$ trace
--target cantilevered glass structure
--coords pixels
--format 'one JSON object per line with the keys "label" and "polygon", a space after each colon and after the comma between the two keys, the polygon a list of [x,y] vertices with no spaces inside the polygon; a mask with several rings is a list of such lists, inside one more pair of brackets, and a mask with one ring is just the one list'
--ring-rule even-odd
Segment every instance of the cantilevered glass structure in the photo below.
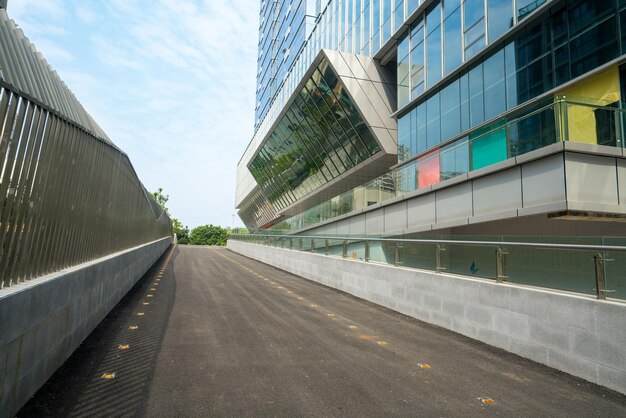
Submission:
{"label": "cantilevered glass structure", "polygon": [[[625,182],[623,96],[626,90],[626,0],[329,0],[315,9],[315,24],[289,69],[285,72],[268,107],[256,125],[256,132],[238,167],[237,208],[247,226],[293,232],[312,230],[335,220],[374,211],[377,206],[406,199],[404,221],[394,231],[395,218],[388,218],[380,233],[403,233],[540,215],[546,218],[577,219],[574,212],[590,219],[626,217],[626,193],[618,185]],[[480,178],[497,190],[496,172],[509,168],[520,176],[520,190],[525,186],[523,164],[553,151],[562,153],[564,177],[576,172],[566,162],[584,153],[590,159],[579,167],[598,175],[583,177],[559,189],[559,197],[528,200],[533,194],[523,189],[511,204],[491,204],[485,216],[479,199],[498,201],[502,194],[475,196]],[[416,195],[439,202],[464,196],[468,193],[466,212],[440,209],[435,215],[411,217],[410,212],[431,213],[416,203]],[[590,179],[611,186],[599,193],[572,191]],[[613,160],[600,162],[594,155],[612,156]],[[448,191],[455,183],[462,192]]]}

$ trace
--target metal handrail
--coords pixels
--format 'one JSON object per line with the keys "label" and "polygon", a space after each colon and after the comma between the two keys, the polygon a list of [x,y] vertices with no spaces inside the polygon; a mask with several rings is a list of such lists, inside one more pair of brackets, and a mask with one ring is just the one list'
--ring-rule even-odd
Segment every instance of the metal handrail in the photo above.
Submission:
{"label": "metal handrail", "polygon": [[447,245],[491,247],[495,248],[496,282],[503,283],[507,278],[506,273],[507,247],[529,248],[549,250],[572,251],[584,251],[593,252],[597,299],[606,300],[606,294],[611,291],[606,289],[605,263],[612,260],[606,258],[606,253],[611,251],[626,252],[626,246],[574,244],[517,242],[505,241],[487,241],[436,239],[381,238],[369,237],[315,235],[287,235],[265,234],[232,234],[231,237],[236,240],[240,239],[244,241],[257,238],[268,238],[276,240],[289,239],[289,249],[293,249],[293,239],[299,239],[299,250],[303,250],[303,240],[310,239],[310,251],[315,252],[315,240],[324,241],[324,255],[329,256],[329,240],[341,241],[342,247],[342,257],[347,258],[348,242],[365,242],[365,262],[370,262],[370,246],[372,242],[394,243],[394,263],[396,267],[401,265],[399,252],[403,244],[435,244],[435,272],[440,273],[446,269],[442,266],[441,255]]}
{"label": "metal handrail", "polygon": [[598,251],[622,251],[626,252],[626,246],[595,245],[573,244],[539,243],[499,241],[450,240],[440,239],[423,239],[385,238],[338,236],[314,235],[290,235],[256,234],[231,234],[230,237],[256,237],[289,238],[318,239],[358,241],[383,242],[417,243],[426,244],[448,244],[472,246],[494,246],[540,248],[546,249],[561,250]]}

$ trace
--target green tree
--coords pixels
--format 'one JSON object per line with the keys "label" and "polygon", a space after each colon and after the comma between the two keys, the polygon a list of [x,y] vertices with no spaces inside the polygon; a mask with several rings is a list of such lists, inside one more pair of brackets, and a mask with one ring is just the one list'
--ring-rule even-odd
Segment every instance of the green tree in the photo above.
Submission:
{"label": "green tree", "polygon": [[159,188],[158,191],[152,193],[153,196],[156,201],[163,209],[168,216],[170,215],[169,212],[168,208],[166,206],[167,201],[169,200],[169,195],[165,195],[162,188]]}
{"label": "green tree", "polygon": [[197,227],[192,230],[189,237],[189,243],[193,245],[210,245],[225,246],[227,241],[228,233],[227,229],[209,224],[211,225],[206,225]]}
{"label": "green tree", "polygon": [[176,218],[172,218],[172,227],[173,231],[176,235],[178,244],[184,245],[189,243],[189,228],[184,226],[181,221]]}

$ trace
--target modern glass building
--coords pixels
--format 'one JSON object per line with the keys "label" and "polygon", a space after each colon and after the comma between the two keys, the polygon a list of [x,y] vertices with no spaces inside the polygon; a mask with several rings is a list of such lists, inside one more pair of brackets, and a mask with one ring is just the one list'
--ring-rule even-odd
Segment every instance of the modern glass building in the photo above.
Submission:
{"label": "modern glass building", "polygon": [[291,40],[290,58],[284,58],[275,72],[263,57],[271,49],[264,39],[273,10],[289,9],[288,2],[262,3],[256,132],[238,165],[237,206],[242,221],[252,229],[275,229],[292,233],[406,235],[435,232],[441,234],[597,234],[624,235],[626,211],[626,163],[624,151],[624,115],[622,98],[626,91],[626,0],[331,0],[313,5],[301,3],[295,9],[304,11],[303,31]]}

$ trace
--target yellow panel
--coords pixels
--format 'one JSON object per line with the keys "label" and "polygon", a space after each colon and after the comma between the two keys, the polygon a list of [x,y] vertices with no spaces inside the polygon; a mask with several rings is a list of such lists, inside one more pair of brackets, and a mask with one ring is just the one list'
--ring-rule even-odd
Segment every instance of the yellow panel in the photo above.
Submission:
{"label": "yellow panel", "polygon": [[[577,83],[562,90],[557,96],[562,97],[569,101],[595,105],[605,106],[620,100],[619,71],[617,66],[608,69],[600,73],[586,78]],[[595,112],[593,107],[570,105],[568,104],[567,109],[568,131],[569,141],[597,144]]]}

